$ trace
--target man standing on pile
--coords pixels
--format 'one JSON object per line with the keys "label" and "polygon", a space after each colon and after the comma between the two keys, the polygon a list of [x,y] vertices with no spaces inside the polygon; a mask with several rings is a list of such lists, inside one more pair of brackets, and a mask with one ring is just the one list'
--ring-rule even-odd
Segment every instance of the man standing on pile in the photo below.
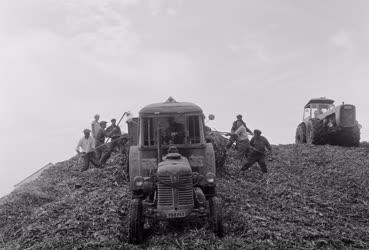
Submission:
{"label": "man standing on pile", "polygon": [[100,164],[101,166],[101,160],[104,149],[105,151],[106,146],[104,145],[105,143],[105,138],[107,137],[107,133],[105,129],[106,127],[107,122],[106,121],[102,121],[98,124],[100,125],[100,129],[97,132],[96,139],[95,139],[96,157]]}
{"label": "man standing on pile", "polygon": [[120,150],[120,147],[119,140],[122,134],[121,131],[120,127],[117,125],[116,124],[116,119],[112,119],[111,122],[112,124],[105,130],[106,134],[105,135],[110,138],[111,138],[111,142],[107,147],[107,149],[102,156],[100,162],[101,165],[105,164],[106,162],[109,158],[111,154],[117,146]]}
{"label": "man standing on pile", "polygon": [[[246,132],[252,134],[252,131],[247,127],[245,122],[243,121],[242,116],[243,115],[239,114],[236,116],[237,120],[233,122],[231,130],[231,134],[234,134],[235,132],[238,128],[240,123],[246,128]],[[237,137],[236,139],[235,136],[231,136],[230,140],[229,141],[226,146],[227,150],[228,149],[232,146],[235,141],[237,141]]]}
{"label": "man standing on pile", "polygon": [[92,136],[95,140],[97,136],[97,134],[98,132],[101,127],[100,126],[99,119],[100,117],[97,113],[94,118],[94,120],[91,124]]}
{"label": "man standing on pile", "polygon": [[248,137],[248,133],[247,135],[248,130],[251,132],[249,129],[247,129],[242,120],[242,116],[241,119],[236,121],[236,129],[235,131],[228,134],[229,135],[236,140],[237,158],[241,159],[245,156],[246,158],[249,151],[250,143]]}
{"label": "man standing on pile", "polygon": [[251,147],[251,151],[250,155],[245,164],[241,169],[241,171],[247,170],[249,168],[255,163],[258,162],[259,165],[263,173],[267,173],[267,168],[265,160],[265,150],[268,149],[271,153],[272,149],[267,139],[263,136],[261,136],[261,131],[255,128],[254,132],[254,136],[251,140],[250,143]]}
{"label": "man standing on pile", "polygon": [[[83,134],[84,132],[84,137],[82,137],[79,141],[77,145],[76,150],[78,154],[82,154],[83,161],[84,161],[82,169],[83,172],[89,168],[89,164],[90,162],[94,164],[96,167],[97,163],[96,165],[94,158],[95,157],[94,152],[94,139],[90,136],[90,132],[92,132],[88,129],[84,129]],[[79,150],[82,149],[82,152]]]}
{"label": "man standing on pile", "polygon": [[106,131],[110,136],[110,137],[112,140],[113,141],[118,138],[122,135],[120,127],[117,125],[116,124],[116,120],[114,117],[111,121],[111,125],[106,129]]}

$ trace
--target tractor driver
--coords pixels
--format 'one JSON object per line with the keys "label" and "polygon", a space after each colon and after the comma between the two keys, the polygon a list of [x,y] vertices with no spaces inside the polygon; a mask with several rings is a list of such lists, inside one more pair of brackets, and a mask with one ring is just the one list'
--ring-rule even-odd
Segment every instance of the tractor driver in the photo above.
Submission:
{"label": "tractor driver", "polygon": [[165,134],[164,141],[168,144],[182,144],[184,143],[185,133],[184,125],[175,121],[174,117],[169,117],[168,120],[168,124],[169,124]]}

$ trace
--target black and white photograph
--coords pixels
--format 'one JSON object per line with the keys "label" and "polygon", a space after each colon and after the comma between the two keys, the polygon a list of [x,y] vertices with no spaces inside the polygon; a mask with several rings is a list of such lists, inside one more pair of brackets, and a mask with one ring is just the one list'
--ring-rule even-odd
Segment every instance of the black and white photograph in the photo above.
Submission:
{"label": "black and white photograph", "polygon": [[151,250],[322,249],[369,249],[369,0],[55,0],[0,0],[0,130],[4,140],[0,145],[0,250],[42,250],[147,249]]}

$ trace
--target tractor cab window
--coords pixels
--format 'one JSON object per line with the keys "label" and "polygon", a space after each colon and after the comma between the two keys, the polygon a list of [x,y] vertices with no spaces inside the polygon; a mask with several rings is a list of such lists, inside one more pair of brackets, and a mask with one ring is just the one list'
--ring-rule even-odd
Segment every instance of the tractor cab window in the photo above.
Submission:
{"label": "tractor cab window", "polygon": [[331,104],[312,104],[311,106],[312,114],[312,118],[316,118],[320,115],[326,112],[332,108],[334,106]]}
{"label": "tractor cab window", "polygon": [[160,120],[163,124],[162,139],[163,144],[169,145],[174,144],[184,144],[185,142],[186,136],[185,121],[185,117],[167,117]]}
{"label": "tractor cab window", "polygon": [[142,122],[143,136],[143,146],[152,146],[157,145],[159,137],[162,145],[183,144],[195,144],[201,142],[200,129],[200,116],[186,116],[182,115],[183,116],[154,117],[156,118],[143,118]]}
{"label": "tractor cab window", "polygon": [[309,118],[310,118],[311,114],[310,115],[311,109],[309,108],[305,108],[304,117],[304,119]]}
{"label": "tractor cab window", "polygon": [[199,116],[189,116],[188,119],[188,124],[189,138],[189,143],[192,144],[200,143],[200,127]]}
{"label": "tractor cab window", "polygon": [[155,140],[154,135],[155,137],[154,123],[154,119],[152,118],[147,118],[143,119],[143,143],[146,147],[147,146],[155,145]]}

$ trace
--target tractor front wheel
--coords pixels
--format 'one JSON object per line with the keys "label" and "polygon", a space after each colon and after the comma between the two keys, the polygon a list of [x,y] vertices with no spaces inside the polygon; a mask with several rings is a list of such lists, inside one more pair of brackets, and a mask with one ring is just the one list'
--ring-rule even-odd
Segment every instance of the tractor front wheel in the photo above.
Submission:
{"label": "tractor front wheel", "polygon": [[209,216],[209,220],[212,231],[219,237],[223,237],[224,235],[223,219],[222,208],[221,200],[217,197],[213,197],[209,199],[209,208],[210,212]]}
{"label": "tractor front wheel", "polygon": [[132,200],[131,199],[129,210],[129,243],[134,244],[141,244],[143,241],[144,227],[143,208],[143,204],[141,199],[137,198]]}

